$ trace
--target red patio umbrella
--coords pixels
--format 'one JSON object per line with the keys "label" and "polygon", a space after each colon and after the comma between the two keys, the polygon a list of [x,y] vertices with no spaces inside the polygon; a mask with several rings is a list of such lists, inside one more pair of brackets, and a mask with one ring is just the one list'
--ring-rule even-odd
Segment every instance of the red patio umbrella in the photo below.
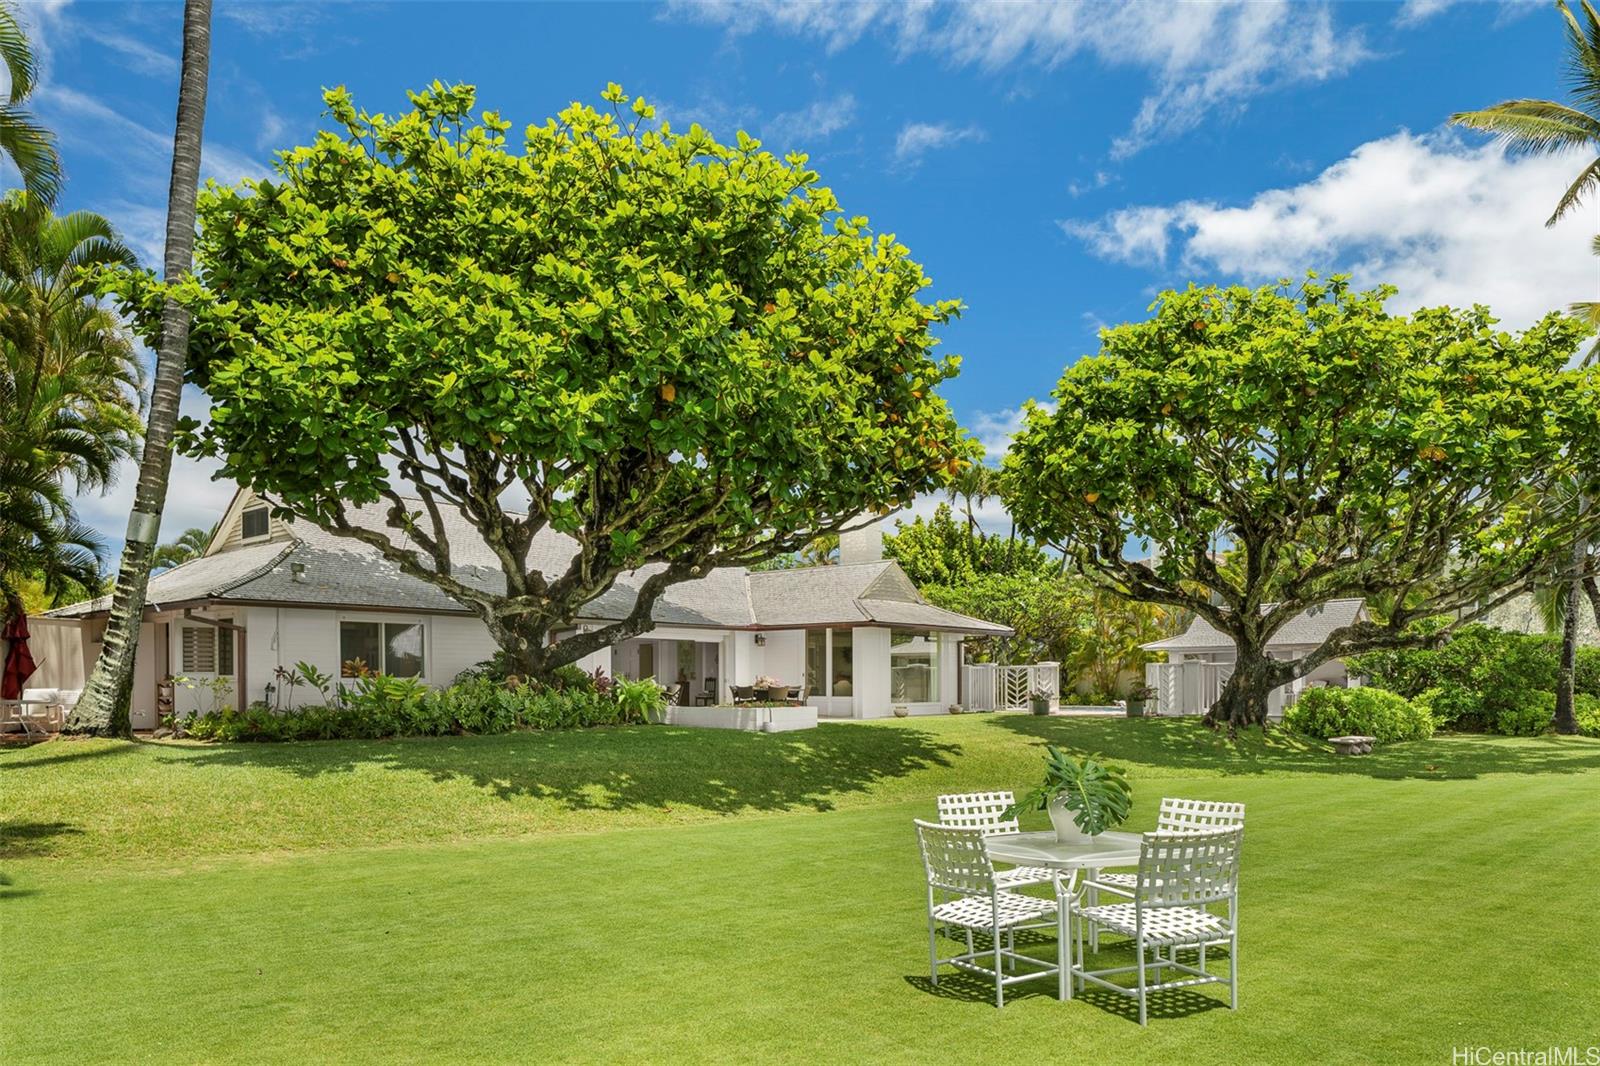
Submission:
{"label": "red patio umbrella", "polygon": [[3,675],[0,679],[0,699],[20,699],[24,684],[37,668],[28,645],[29,635],[25,614],[18,612],[7,625],[2,635],[8,643]]}

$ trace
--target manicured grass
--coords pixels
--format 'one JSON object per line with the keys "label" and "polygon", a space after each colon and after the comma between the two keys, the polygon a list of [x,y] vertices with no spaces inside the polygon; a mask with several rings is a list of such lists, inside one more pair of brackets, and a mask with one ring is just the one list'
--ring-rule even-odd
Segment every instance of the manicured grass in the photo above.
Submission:
{"label": "manicured grass", "polygon": [[[1448,1061],[1452,1046],[1530,1047],[1599,1043],[1600,899],[1596,894],[1600,741],[1450,737],[1345,761],[1289,739],[1226,741],[1185,722],[970,716],[824,728],[776,737],[656,728],[486,738],[233,747],[58,742],[0,753],[4,887],[0,889],[1,1061],[543,1060],[938,1061]],[[1242,1010],[1230,1013],[1213,990],[1157,998],[1147,1031],[1109,993],[1062,1005],[1037,988],[995,1012],[986,985],[948,974],[936,991],[927,982],[921,875],[910,825],[938,791],[1031,784],[1043,741],[1109,754],[1129,767],[1137,795],[1133,829],[1150,826],[1161,794],[1242,800],[1250,806],[1243,881]]]}

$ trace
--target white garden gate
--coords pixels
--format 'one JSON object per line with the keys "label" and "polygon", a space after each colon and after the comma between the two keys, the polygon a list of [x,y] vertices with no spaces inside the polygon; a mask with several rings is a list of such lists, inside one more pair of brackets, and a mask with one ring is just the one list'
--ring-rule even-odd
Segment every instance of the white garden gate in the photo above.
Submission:
{"label": "white garden gate", "polygon": [[1026,709],[1031,695],[1039,692],[1049,696],[1053,708],[1059,700],[1059,664],[1054,661],[1034,664],[1019,664],[973,663],[963,665],[962,690],[966,709],[980,711]]}

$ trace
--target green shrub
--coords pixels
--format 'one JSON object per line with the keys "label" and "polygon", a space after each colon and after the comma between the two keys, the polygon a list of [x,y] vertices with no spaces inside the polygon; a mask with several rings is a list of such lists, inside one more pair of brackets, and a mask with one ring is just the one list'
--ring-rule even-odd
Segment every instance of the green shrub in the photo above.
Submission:
{"label": "green shrub", "polygon": [[[1537,708],[1544,703],[1534,694],[1554,692],[1559,665],[1560,639],[1553,636],[1517,633],[1479,624],[1465,626],[1439,648],[1377,652],[1351,657],[1350,673],[1367,677],[1369,684],[1427,704],[1437,725],[1529,736]],[[1600,648],[1582,647],[1578,651],[1574,691],[1600,697]]]}
{"label": "green shrub", "polygon": [[[184,734],[196,739],[234,742],[324,739],[367,739],[395,736],[430,736],[448,734],[494,734],[520,729],[554,730],[616,724],[643,719],[613,694],[609,681],[602,687],[598,676],[575,671],[577,677],[562,677],[549,688],[495,681],[484,673],[472,673],[446,689],[432,690],[416,680],[371,674],[351,680],[336,693],[333,706],[310,705],[279,712],[257,703],[244,712],[221,709],[183,720]],[[661,690],[651,682],[639,683],[650,686],[659,704]]]}
{"label": "green shrub", "polygon": [[1600,696],[1585,692],[1577,694],[1575,701],[1575,715],[1577,720],[1579,733],[1584,736],[1600,738]]}
{"label": "green shrub", "polygon": [[1495,732],[1511,736],[1536,736],[1548,730],[1552,724],[1555,706],[1555,694],[1548,691],[1522,692],[1515,700],[1506,700],[1497,704],[1489,725]]}
{"label": "green shrub", "polygon": [[1434,721],[1427,709],[1415,705],[1394,693],[1374,688],[1313,688],[1305,692],[1285,713],[1284,724],[1293,731],[1322,738],[1350,735],[1372,736],[1379,744],[1427,738],[1434,733]]}

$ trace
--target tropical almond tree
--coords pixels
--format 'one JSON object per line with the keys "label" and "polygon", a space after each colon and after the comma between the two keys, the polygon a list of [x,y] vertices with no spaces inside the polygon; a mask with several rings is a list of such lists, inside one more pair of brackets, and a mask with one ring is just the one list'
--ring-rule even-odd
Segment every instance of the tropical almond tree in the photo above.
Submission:
{"label": "tropical almond tree", "polygon": [[[1101,351],[1068,367],[1055,393],[1055,413],[1033,406],[1004,464],[1003,497],[1022,530],[1063,548],[1078,568],[1126,597],[1191,610],[1234,640],[1238,661],[1207,721],[1232,728],[1264,723],[1269,692],[1337,656],[1436,641],[1544,576],[1596,517],[1558,506],[1544,489],[1560,479],[1600,479],[1600,392],[1594,372],[1565,369],[1584,327],[1555,313],[1518,336],[1495,330],[1486,310],[1427,309],[1404,317],[1383,310],[1390,288],[1360,294],[1336,278],[1300,286],[1199,288],[1161,294],[1152,319],[1103,331]],[[1335,630],[1321,646],[1295,661],[1268,657],[1267,643],[1292,617],[1331,600],[1348,596],[1389,605],[1375,617]],[[1128,545],[1140,540],[1157,550],[1155,566],[1128,558]],[[1443,613],[1452,621],[1425,634],[1413,623]],[[1220,566],[1213,548],[1224,543],[1234,549],[1234,565]]]}
{"label": "tropical almond tree", "polygon": [[[921,302],[928,279],[898,241],[845,214],[801,154],[777,159],[744,134],[727,146],[699,128],[654,127],[650,105],[609,86],[606,111],[575,104],[508,146],[509,121],[475,109],[473,88],[433,84],[398,118],[358,111],[343,89],[325,95],[341,130],[282,156],[278,178],[201,194],[200,278],[171,289],[131,276],[124,294],[146,319],[161,295],[174,291],[195,314],[190,376],[214,401],[209,425],[189,425],[185,444],[292,515],[371,546],[406,573],[435,585],[479,616],[521,673],[537,676],[649,627],[653,605],[671,584],[792,551],[945,484],[976,452],[934,389],[957,372],[956,358],[934,358],[934,328],[959,312],[957,301]],[[648,566],[626,619],[552,642],[624,573]],[[448,514],[458,511],[499,561],[492,583],[456,572]],[[351,505],[382,503],[387,529],[354,521]],[[552,532],[570,538],[570,559],[534,547]]]}

